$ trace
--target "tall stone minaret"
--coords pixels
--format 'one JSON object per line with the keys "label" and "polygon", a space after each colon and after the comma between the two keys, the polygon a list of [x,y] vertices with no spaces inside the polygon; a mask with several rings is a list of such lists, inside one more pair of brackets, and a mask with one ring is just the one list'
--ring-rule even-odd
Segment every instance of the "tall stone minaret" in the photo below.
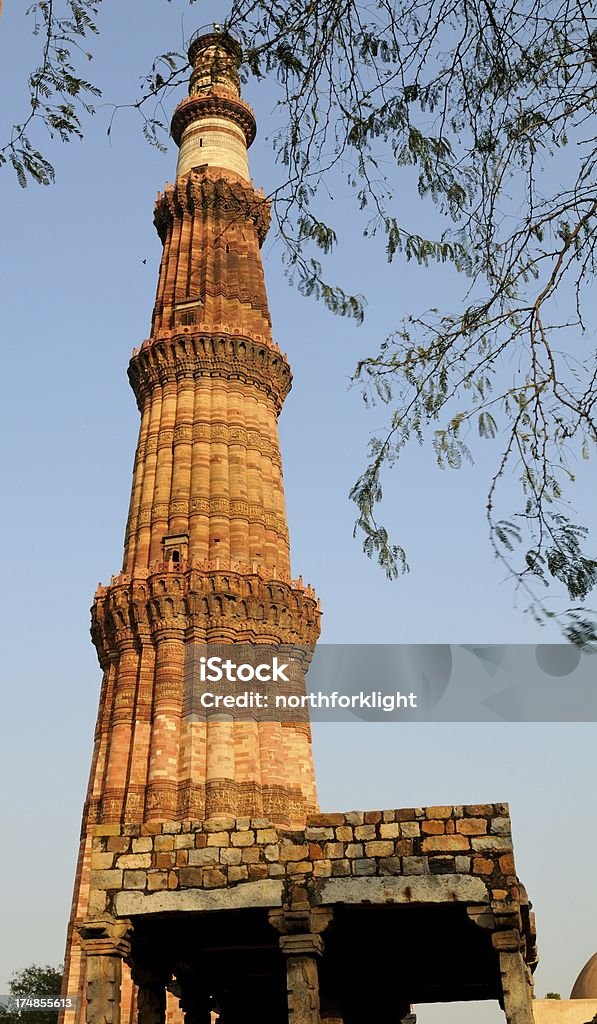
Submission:
{"label": "tall stone minaret", "polygon": [[247,152],[257,130],[252,109],[239,97],[239,45],[216,30],[195,36],[188,51],[192,70],[189,94],[173,113],[172,134],[180,150],[176,180],[156,199],[155,222],[163,250],[150,337],[133,353],[128,373],[141,415],[122,571],[96,593],[92,614],[92,636],[104,672],[67,948],[65,992],[80,992],[83,982],[75,923],[104,908],[90,905],[90,872],[101,867],[92,849],[93,825],[114,823],[114,844],[123,825],[231,816],[266,817],[281,827],[298,828],[317,807],[309,723],[203,720],[188,710],[189,654],[206,644],[314,644],[319,632],[319,610],[313,592],[291,577],[277,418],[292,382],[289,365],[273,340],[260,252],[269,224],[269,203],[250,181]]}

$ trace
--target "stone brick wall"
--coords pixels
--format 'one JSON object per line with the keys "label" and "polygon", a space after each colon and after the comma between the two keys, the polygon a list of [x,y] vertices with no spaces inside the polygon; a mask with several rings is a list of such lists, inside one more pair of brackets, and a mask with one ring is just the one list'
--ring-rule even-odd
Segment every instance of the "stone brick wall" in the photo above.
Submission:
{"label": "stone brick wall", "polygon": [[508,807],[504,803],[310,815],[304,831],[284,831],[265,819],[217,817],[210,820],[119,825],[95,825],[91,866],[91,913],[117,912],[115,897],[124,891],[150,894],[163,891],[231,889],[252,881],[281,880],[286,904],[317,903],[322,881],[335,878],[442,875],[474,877],[485,885],[487,901],[523,902],[527,899],[516,877]]}

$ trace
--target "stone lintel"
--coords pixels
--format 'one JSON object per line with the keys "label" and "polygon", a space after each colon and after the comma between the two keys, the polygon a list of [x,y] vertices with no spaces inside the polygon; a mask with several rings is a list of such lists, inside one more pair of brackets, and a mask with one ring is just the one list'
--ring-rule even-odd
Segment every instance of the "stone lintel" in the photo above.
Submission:
{"label": "stone lintel", "polygon": [[428,903],[457,902],[488,904],[488,894],[486,885],[480,878],[454,874],[437,875],[334,878],[323,880],[319,897],[319,904],[326,905],[338,903],[358,904],[363,902],[387,904],[388,902],[405,903]]}
{"label": "stone lintel", "polygon": [[265,879],[226,889],[210,890],[192,888],[175,891],[160,891],[148,894],[132,891],[122,891],[115,896],[115,904],[117,913],[126,917],[134,915],[181,911],[222,911],[236,909],[263,907],[278,907],[282,905],[282,881]]}

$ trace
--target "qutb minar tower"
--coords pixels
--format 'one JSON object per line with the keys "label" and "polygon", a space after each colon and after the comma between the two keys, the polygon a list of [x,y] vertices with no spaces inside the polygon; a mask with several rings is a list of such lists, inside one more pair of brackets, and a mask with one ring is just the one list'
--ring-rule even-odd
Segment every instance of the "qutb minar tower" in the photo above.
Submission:
{"label": "qutb minar tower", "polygon": [[[141,415],[122,571],[96,593],[92,615],[92,635],[104,673],[73,908],[73,922],[87,914],[94,825],[210,818],[218,815],[264,817],[280,825],[299,826],[317,806],[309,724],[195,721],[185,713],[185,647],[192,643],[313,644],[318,637],[320,616],[313,591],[290,578],[290,558],[277,419],[292,382],[288,362],[273,339],[260,252],[270,222],[269,203],[250,181],[247,151],[257,133],[253,110],[239,97],[239,46],[217,31],[199,35],[190,46],[191,77],[189,95],[175,110],[171,132],[180,149],[176,179],[156,200],[155,223],[163,248],[150,338],[133,354],[128,373]],[[68,991],[78,990],[79,943],[70,946]]]}
{"label": "qutb minar tower", "polygon": [[67,1024],[171,1024],[210,1024],[215,1012],[225,1024],[351,1024],[408,1018],[413,1002],[498,998],[509,1024],[533,1024],[530,973],[536,962],[531,907],[515,872],[507,804],[477,804],[325,814],[318,811],[308,716],[211,713],[197,703],[197,667],[206,651],[279,654],[291,661],[292,692],[305,693],[305,670],[319,634],[320,607],[311,588],[292,578],[277,421],[292,380],[287,360],[273,340],[260,252],[269,224],[269,203],[250,181],[247,153],[257,131],[253,112],[239,95],[240,46],[216,26],[193,37],[188,54],[192,70],[189,93],[173,113],[172,134],[180,150],[176,179],[156,201],[155,223],[163,248],[150,337],[133,353],[128,372],[141,417],[121,572],[95,594],[91,626],[103,678],[67,944],[63,993],[73,1002],[63,1015]]}

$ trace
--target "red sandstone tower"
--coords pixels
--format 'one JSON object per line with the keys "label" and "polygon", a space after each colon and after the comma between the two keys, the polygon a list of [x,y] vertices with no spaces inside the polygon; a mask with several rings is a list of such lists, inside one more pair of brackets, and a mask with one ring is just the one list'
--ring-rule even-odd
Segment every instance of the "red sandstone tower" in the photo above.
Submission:
{"label": "red sandstone tower", "polygon": [[273,650],[295,653],[293,685],[300,690],[308,657],[319,631],[319,610],[312,590],[292,581],[276,420],[290,385],[290,370],[273,339],[259,253],[269,222],[268,202],[250,183],[246,152],[255,134],[254,114],[239,97],[239,49],[232,39],[215,31],[198,35],[190,44],[191,92],[175,111],[171,130],[180,150],[176,183],[157,198],[155,221],[164,247],[150,338],[133,355],[128,373],[142,414],[122,571],[96,593],[91,630],[104,674],[67,947],[64,995],[81,998],[66,1016],[68,1024],[174,1024],[212,1024],[215,1009],[221,1024],[357,1024],[372,1020],[412,1023],[411,1003],[498,998],[508,1024],[533,1024],[531,973],[536,963],[533,914],[515,869],[507,804],[449,805],[324,814],[317,812],[309,723],[202,714],[196,703],[196,666],[209,647],[262,655]]}
{"label": "red sandstone tower", "polygon": [[240,97],[238,70],[241,54],[235,41],[215,31],[194,37],[188,54],[193,70],[188,97],[176,107],[171,132],[180,150],[175,185],[168,185],[155,204],[155,223],[163,248],[150,338],[132,355],[128,374],[141,414],[122,571],[96,593],[92,614],[92,637],[104,672],[67,949],[67,991],[81,989],[79,946],[72,926],[98,907],[89,906],[90,871],[101,866],[91,851],[93,826],[214,818],[219,815],[261,817],[280,825],[299,827],[317,806],[309,723],[202,720],[187,712],[189,651],[204,644],[313,645],[319,633],[319,610],[312,590],[291,578],[277,418],[292,381],[287,360],[273,340],[260,252],[270,222],[269,202],[250,180],[247,151],[257,132],[253,111]]}

